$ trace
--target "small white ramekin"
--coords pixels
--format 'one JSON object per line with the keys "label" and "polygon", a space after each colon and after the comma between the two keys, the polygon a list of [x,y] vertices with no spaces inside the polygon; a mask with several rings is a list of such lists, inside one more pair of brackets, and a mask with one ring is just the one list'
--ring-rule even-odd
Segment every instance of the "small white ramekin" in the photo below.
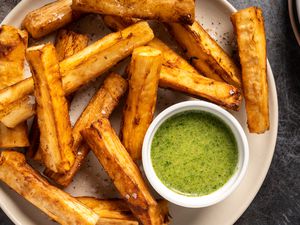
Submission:
{"label": "small white ramekin", "polygon": [[[206,207],[217,203],[223,200],[233,192],[237,188],[246,172],[249,158],[249,148],[247,138],[239,122],[228,112],[222,108],[214,104],[203,101],[197,101],[187,101],[176,104],[166,109],[155,118],[151,124],[145,136],[142,151],[142,157],[143,167],[147,178],[154,189],[164,198],[177,205],[190,208],[197,208]],[[176,114],[191,110],[194,111],[203,111],[208,112],[216,116],[226,123],[233,133],[237,143],[239,157],[238,158],[237,169],[231,178],[218,190],[207,195],[198,197],[193,197],[182,195],[171,190],[164,185],[157,176],[152,165],[151,154],[151,146],[153,138],[160,125],[169,118]]]}

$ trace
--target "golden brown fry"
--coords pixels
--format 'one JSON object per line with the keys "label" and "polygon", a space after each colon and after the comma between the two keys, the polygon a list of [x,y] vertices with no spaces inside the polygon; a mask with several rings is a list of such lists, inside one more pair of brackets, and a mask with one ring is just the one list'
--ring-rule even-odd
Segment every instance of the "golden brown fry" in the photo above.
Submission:
{"label": "golden brown fry", "polygon": [[28,36],[26,31],[23,31],[8,25],[2,25],[0,28],[0,60],[1,64],[0,69],[0,90],[6,87],[14,84],[18,82],[23,79],[23,75],[25,55],[25,49],[27,48]]}
{"label": "golden brown fry", "polygon": [[[88,44],[88,37],[85,35],[80,34],[72,31],[64,30],[60,30],[57,35],[56,37],[55,46],[57,54],[58,60],[61,61],[66,58],[71,56],[85,48]],[[37,118],[35,117],[31,128],[29,137],[30,145],[27,149],[26,154],[26,156],[30,158],[34,158],[37,160],[41,160],[41,155],[40,153],[36,155],[37,151],[39,147],[39,143],[40,133],[37,121]],[[70,99],[68,99],[68,102],[70,102]]]}
{"label": "golden brown fry", "polygon": [[175,68],[162,67],[160,75],[160,87],[167,88],[185,93],[189,95],[198,97],[199,96],[226,108],[233,110],[238,110],[240,106],[242,98],[240,90],[234,86],[217,81],[201,76],[198,74]]}
{"label": "golden brown fry", "polygon": [[0,146],[1,148],[5,148],[24,147],[29,146],[29,142],[27,136],[27,131],[26,133],[27,125],[25,124],[21,124],[14,128],[15,129],[8,128],[2,124],[0,124]]}
{"label": "golden brown fry", "polygon": [[89,129],[86,129],[81,132],[85,140],[96,156],[114,183],[114,184],[126,202],[128,203],[129,207],[135,216],[145,225],[163,224],[163,219],[158,205],[151,195],[146,185],[138,168],[120,141],[115,132],[110,125],[109,120],[105,118],[101,118],[98,122],[94,123]]}
{"label": "golden brown fry", "polygon": [[[28,38],[27,32],[18,29],[11,26],[3,25],[0,28],[0,90],[14,84],[19,81],[23,79],[24,64],[25,58],[25,50],[27,46]],[[28,146],[27,131],[27,124],[25,123],[20,124],[16,127],[14,129],[10,129],[4,126],[0,120],[0,148],[7,147],[11,148],[16,147],[23,147]]]}
{"label": "golden brown fry", "polygon": [[167,88],[185,93],[192,96],[204,98],[224,107],[228,109],[234,110],[238,110],[242,101],[242,97],[240,89],[236,87],[223,82],[219,82],[209,78],[207,78],[198,73],[191,65],[177,54],[161,41],[158,39],[153,39],[148,45],[157,49],[163,52],[163,63],[160,75],[159,86],[165,88]]}
{"label": "golden brown fry", "polygon": [[94,212],[86,207],[77,200],[66,193],[52,186],[27,164],[24,156],[20,153],[12,151],[4,151],[0,153],[0,179],[30,202],[35,205],[48,215],[53,219],[62,224],[80,224],[75,220],[80,220],[84,224],[96,224],[98,217]]}
{"label": "golden brown fry", "polygon": [[88,128],[101,117],[109,118],[109,117],[119,102],[121,97],[125,94],[128,85],[126,80],[116,73],[112,73],[104,80],[103,84],[99,90],[93,97],[79,118],[76,122],[73,129],[74,144],[73,145],[76,150],[82,142],[81,130]]}
{"label": "golden brown fry", "polygon": [[51,44],[47,44],[34,47],[28,49],[26,54],[33,76],[35,88],[35,95],[37,102],[37,107],[38,123],[40,131],[40,143],[41,153],[45,166],[55,172],[59,172],[63,173],[69,170],[73,164],[75,159],[75,155],[72,148],[73,139],[72,138],[72,133],[68,110],[68,105],[64,96],[64,92],[62,88],[61,79],[58,62],[54,46]]}
{"label": "golden brown fry", "polygon": [[77,18],[79,14],[73,13],[71,8],[72,0],[57,0],[31,12],[27,14],[23,21],[22,26],[30,33],[33,38],[40,38],[64,26],[72,21]]}
{"label": "golden brown fry", "polygon": [[[110,34],[74,55],[64,60],[60,64],[60,70],[62,77],[63,88],[66,95],[70,94],[85,84],[102,74],[122,60],[131,54],[134,48],[145,45],[146,44],[153,39],[154,35],[147,22],[140,22],[119,32]],[[0,107],[2,103],[2,98],[9,90],[4,93],[0,94]],[[22,118],[19,122],[23,121],[28,118]],[[19,95],[19,99],[25,96],[23,95]],[[7,97],[4,102],[8,102]],[[19,87],[23,86],[20,83]],[[1,118],[1,111],[0,113],[0,120]],[[33,85],[32,87],[31,86],[33,92]]]}
{"label": "golden brown fry", "polygon": [[199,23],[195,21],[192,26],[179,24],[175,23],[168,23],[167,27],[168,27],[170,32],[181,46],[186,50],[186,54],[192,63],[199,72],[212,79],[220,81],[225,81],[228,83],[237,87],[241,87],[240,75],[240,71],[232,59],[218,44],[205,30]]}
{"label": "golden brown fry", "polygon": [[[24,155],[20,153],[12,151],[2,151],[0,154],[0,179],[11,188],[54,220],[60,224],[65,225],[109,225],[123,225],[122,221],[113,219],[102,219],[92,210],[87,207],[75,198],[55,187],[50,185],[44,178],[29,165],[26,162]],[[127,223],[131,225],[135,223]]]}
{"label": "golden brown fry", "polygon": [[[145,45],[146,44],[153,39],[154,35],[152,30],[147,22],[140,22],[121,31],[106,37],[102,42],[103,43],[102,47],[98,47],[102,50],[94,55],[86,54],[84,59],[81,58],[82,54],[81,54],[84,50],[74,55],[78,57],[78,61],[72,57],[65,60],[60,64],[61,72],[64,75],[63,84],[64,89],[67,94],[73,92],[84,84],[107,71],[110,68],[117,64],[121,60],[125,58],[131,54],[134,48]],[[107,42],[107,47],[105,47],[105,42]],[[68,61],[72,62],[71,66]],[[115,41],[114,38],[118,38]],[[81,73],[81,76],[77,75]]]}
{"label": "golden brown fry", "polygon": [[[216,82],[215,80],[207,78],[198,73],[196,69],[185,60],[172,50],[165,44],[157,38],[155,38],[147,44],[147,45],[157,49],[163,53],[162,64],[159,85],[160,87],[167,88],[185,93],[192,96],[199,97],[207,99],[228,109],[238,110],[242,101],[241,91],[237,88],[223,82]],[[124,22],[122,18],[113,16],[103,16],[104,21],[107,26],[113,29],[123,29],[126,24],[134,23],[134,21],[129,19]]]}
{"label": "golden brown fry", "polygon": [[1,119],[2,110],[6,110],[9,105],[14,103],[24,97],[29,95],[29,94],[33,93],[33,89],[34,85],[32,77],[30,77],[16,83],[12,85],[7,87],[0,90],[0,117]]}
{"label": "golden brown fry", "polygon": [[127,203],[123,200],[114,199],[112,200],[103,200],[91,197],[77,197],[75,198],[98,214],[101,218],[110,218],[128,220],[136,221],[136,219],[132,214],[129,208]]}
{"label": "golden brown fry", "polygon": [[140,21],[141,21],[140,19],[132,18],[124,18],[117,16],[106,15],[102,15],[102,18],[105,25],[110,29],[115,32],[123,29]]}
{"label": "golden brown fry", "polygon": [[57,53],[59,62],[71,56],[80,51],[86,47],[87,47],[89,39],[87,35],[80,34],[69,30],[61,29],[58,33],[56,37],[55,46]]}
{"label": "golden brown fry", "polygon": [[73,128],[72,134],[74,139],[73,145],[73,149],[77,150],[75,162],[70,170],[64,174],[58,174],[48,170],[44,171],[45,175],[52,179],[57,183],[65,187],[71,183],[73,178],[76,174],[90,150],[86,145],[82,143],[82,137],[80,133],[82,129],[88,128],[97,120],[102,117],[109,118],[109,117],[119,102],[121,97],[123,96],[127,89],[127,81],[119,75],[115,73],[111,73],[104,81],[103,84],[99,90],[93,97],[75,124]]}
{"label": "golden brown fry", "polygon": [[128,74],[129,82],[129,91],[123,113],[123,119],[121,133],[121,141],[131,156],[133,160],[137,160],[141,159],[141,150],[145,134],[152,120],[155,109],[156,103],[158,85],[162,61],[162,53],[154,48],[148,46],[136,48],[133,52]]}
{"label": "golden brown fry", "polygon": [[122,17],[148,19],[153,19],[161,21],[170,22],[178,22],[188,24],[192,24],[194,20],[195,16],[195,0],[166,0],[162,1],[152,0],[143,1],[137,0],[117,1],[113,0],[104,0],[100,1],[94,0],[73,0],[72,8],[81,11],[98,13],[106,15],[114,15]]}
{"label": "golden brown fry", "polygon": [[232,14],[231,19],[236,33],[240,60],[242,68],[242,79],[245,97],[248,127],[251,133],[263,133],[268,130],[270,126],[269,117],[269,97],[268,92],[267,69],[266,41],[266,37],[264,27],[264,20],[262,10],[256,7],[251,7]]}
{"label": "golden brown fry", "polygon": [[34,96],[27,95],[21,99],[18,100],[10,104],[4,109],[0,112],[0,122],[4,125],[9,128],[15,128],[20,122],[24,122],[35,114],[35,100]]}
{"label": "golden brown fry", "polygon": [[[100,217],[105,218],[125,219],[130,220],[136,220],[136,219],[132,214],[129,208],[127,203],[123,200],[115,199],[111,199],[103,200],[91,197],[76,197],[78,200],[98,214]],[[169,216],[168,201],[164,200],[158,200],[157,202],[161,210],[162,214],[164,218],[164,224],[168,224],[169,220]]]}

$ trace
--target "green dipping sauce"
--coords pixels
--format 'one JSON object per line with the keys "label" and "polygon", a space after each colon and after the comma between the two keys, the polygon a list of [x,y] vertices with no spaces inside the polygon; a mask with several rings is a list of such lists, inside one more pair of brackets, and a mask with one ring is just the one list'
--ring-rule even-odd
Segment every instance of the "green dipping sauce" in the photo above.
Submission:
{"label": "green dipping sauce", "polygon": [[170,189],[178,193],[188,196],[201,196],[209,194],[215,191],[224,185],[231,177],[234,173],[236,169],[238,158],[238,152],[236,140],[230,128],[221,120],[211,113],[194,111],[190,111],[173,116],[165,121],[158,129],[153,138],[151,149],[151,157],[153,166],[156,173],[161,182]]}

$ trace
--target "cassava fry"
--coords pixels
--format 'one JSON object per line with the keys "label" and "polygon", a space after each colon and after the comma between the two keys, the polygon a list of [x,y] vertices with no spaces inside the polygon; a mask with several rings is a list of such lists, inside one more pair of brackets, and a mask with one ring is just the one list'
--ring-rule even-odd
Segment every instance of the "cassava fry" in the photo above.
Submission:
{"label": "cassava fry", "polygon": [[93,97],[75,124],[73,128],[72,134],[74,139],[73,145],[73,149],[77,150],[75,162],[70,170],[64,174],[60,174],[47,170],[43,173],[52,179],[57,183],[63,186],[68,186],[71,182],[73,178],[76,174],[84,160],[90,150],[86,145],[82,143],[82,137],[80,133],[82,129],[89,128],[95,120],[96,122],[99,118],[104,117],[109,118],[114,109],[118,104],[121,98],[127,90],[127,81],[119,75],[115,73],[111,73],[104,81],[103,84],[97,93]]}
{"label": "cassava fry", "polygon": [[105,25],[110,29],[115,32],[123,29],[129,26],[141,21],[140,19],[132,18],[123,18],[118,16],[106,15],[102,15],[102,18]]}
{"label": "cassava fry", "polygon": [[242,68],[242,79],[245,98],[247,117],[248,128],[251,133],[263,133],[268,130],[270,126],[269,117],[269,98],[268,91],[267,70],[266,37],[264,27],[264,20],[262,10],[256,7],[251,7],[239,11],[231,16],[231,19],[236,33],[240,60]]}
{"label": "cassava fry", "polygon": [[[163,54],[162,63],[162,67],[160,75],[159,85],[160,87],[167,88],[185,93],[192,96],[204,98],[231,110],[238,110],[242,101],[242,97],[241,92],[238,88],[223,82],[218,82],[212,79],[207,78],[198,73],[196,69],[185,60],[172,50],[165,44],[157,38],[155,38],[147,44],[147,45],[160,50]],[[107,26],[112,29],[123,29],[128,24],[134,23],[136,21],[128,19],[124,21],[122,18],[114,16],[107,16],[103,16],[104,21]]]}
{"label": "cassava fry", "polygon": [[[99,54],[104,53],[110,53],[106,49],[114,46],[119,44],[124,47],[128,46],[130,50],[131,49],[142,45],[150,41],[153,37],[153,32],[149,26],[147,22],[141,22],[131,26],[121,31],[110,34],[106,36],[85,48],[81,51],[70,57],[64,60],[60,64],[60,71],[63,77],[66,77],[62,79],[65,92],[69,94],[80,87],[96,77],[101,71],[107,69],[102,63],[101,66],[92,68],[87,67],[92,71],[82,71],[72,80],[79,80],[78,83],[73,83],[67,84],[67,77],[71,77],[72,73],[76,68],[80,68],[84,69],[89,61],[89,59],[95,59]],[[33,82],[32,78],[28,78],[24,80],[13,86],[6,88],[6,90],[0,91],[0,110],[3,110],[6,106],[23,97],[33,92]],[[122,56],[121,60],[129,54],[122,48],[121,56]],[[110,61],[116,59],[108,59],[106,63],[110,63]],[[137,40],[136,43],[129,42],[132,40]],[[86,77],[84,76],[85,72],[87,73]],[[117,51],[116,54],[121,52]],[[81,78],[85,77],[85,79]]]}
{"label": "cassava fry", "polygon": [[199,96],[211,101],[215,103],[228,109],[237,110],[239,109],[242,97],[240,91],[235,87],[231,85],[224,85],[224,82],[221,82],[210,79],[188,71],[175,68],[162,67],[160,75],[160,87],[167,88],[185,93],[189,95],[198,97]]}
{"label": "cassava fry", "polygon": [[[115,65],[120,61],[130,55],[134,48],[145,45],[154,38],[153,32],[147,22],[140,22],[119,32],[110,34],[79,52],[71,57],[68,58],[60,63],[60,70],[62,77],[63,88],[66,95],[70,94],[91,80],[99,76]],[[11,91],[7,89],[5,93],[0,93],[0,107],[5,107],[2,103],[3,96],[4,96]],[[18,122],[21,122],[29,118],[22,117]],[[9,99],[5,97],[5,102],[8,103]],[[25,96],[19,95],[19,99]],[[23,86],[19,83],[19,87]],[[12,95],[16,97],[16,94]],[[33,85],[32,87],[31,86],[33,92]]]}
{"label": "cassava fry", "polygon": [[159,86],[163,88],[168,88],[177,91],[179,91],[192,96],[204,98],[208,100],[224,107],[231,110],[238,110],[242,101],[242,97],[240,89],[232,85],[222,82],[217,81],[203,76],[198,73],[187,61],[182,58],[161,41],[157,39],[153,39],[148,45],[157,49],[163,52],[163,63],[160,75]]}
{"label": "cassava fry", "polygon": [[27,47],[28,40],[28,36],[26,31],[20,30],[11,26],[5,25],[0,26],[0,63],[1,61],[0,68],[0,90],[6,87],[14,84],[18,82],[23,79],[23,75],[25,55],[25,51]]}
{"label": "cassava fry", "polygon": [[228,83],[237,87],[241,87],[240,74],[240,69],[236,65],[232,59],[218,44],[205,30],[199,23],[195,21],[192,26],[174,23],[168,23],[167,26],[169,30],[172,35],[177,41],[186,51],[187,56],[195,67],[201,73],[210,78],[214,79],[218,81],[224,81]]}
{"label": "cassava fry", "polygon": [[[27,46],[28,38],[27,32],[18,29],[11,26],[4,25],[0,27],[0,90],[21,80],[23,80],[23,76],[25,56],[25,50]],[[5,148],[22,147],[28,146],[27,129],[27,123],[22,123],[17,126],[13,129],[9,129],[2,124],[2,121],[0,121],[0,148],[7,147]]]}
{"label": "cassava fry", "polygon": [[136,223],[124,223],[120,220],[110,219],[102,219],[92,210],[87,207],[75,198],[55,187],[50,185],[44,178],[29,165],[26,162],[24,155],[20,153],[12,151],[2,151],[0,154],[0,179],[11,188],[54,220],[62,225],[106,225],[132,225]]}
{"label": "cassava fry", "polygon": [[[76,197],[77,201],[78,200],[98,214],[100,217],[105,218],[125,219],[132,220],[136,220],[134,216],[132,214],[129,208],[127,203],[123,200],[115,199],[108,199],[104,200],[91,197]],[[168,201],[164,200],[158,200],[157,202],[161,210],[162,214],[164,218],[164,224],[168,224],[169,220],[169,216]]]}
{"label": "cassava fry", "polygon": [[9,128],[14,128],[20,124],[20,123],[25,121],[29,118],[33,116],[35,113],[35,100],[34,96],[30,95],[28,95],[10,104],[4,109],[0,112],[0,122],[4,125]]}
{"label": "cassava fry", "polygon": [[58,60],[61,61],[71,56],[80,51],[86,47],[87,47],[89,39],[87,35],[80,34],[69,30],[61,29],[58,33],[56,37],[55,46],[57,52]]}
{"label": "cassava fry", "polygon": [[[58,33],[56,37],[55,46],[56,51],[58,60],[60,61],[71,56],[85,48],[88,44],[88,37],[85,35],[80,34],[72,31],[62,29]],[[30,145],[27,149],[26,154],[27,157],[31,158],[35,158],[36,160],[40,160],[41,158],[41,154],[39,154],[35,157],[36,154],[39,147],[39,141],[40,133],[36,117],[35,117],[32,124],[29,137]],[[70,99],[67,100],[70,101]]]}
{"label": "cassava fry", "polygon": [[2,118],[1,114],[5,115],[7,115],[1,112],[6,109],[9,107],[9,105],[23,98],[28,95],[33,93],[33,89],[34,85],[32,77],[30,77],[25,79],[24,79],[10,86],[7,86],[7,87],[0,90],[0,118]]}
{"label": "cassava fry", "polygon": [[45,166],[55,172],[59,172],[63,173],[69,170],[73,164],[75,159],[75,155],[72,146],[73,141],[72,137],[72,133],[68,110],[68,105],[64,95],[56,52],[54,46],[50,44],[37,46],[27,49],[26,56],[30,66],[31,71],[33,75],[35,90],[35,95],[37,102],[37,107],[38,123],[40,131],[40,146],[42,158]]}
{"label": "cassava fry", "polygon": [[157,203],[150,194],[148,189],[137,166],[132,159],[129,154],[121,143],[115,132],[110,125],[109,120],[105,118],[101,118],[98,122],[94,123],[89,129],[86,129],[81,132],[86,142],[93,151],[97,158],[111,178],[115,186],[129,206],[134,215],[145,225],[159,224],[163,224],[163,219]]}
{"label": "cassava fry", "polygon": [[136,48],[133,52],[129,68],[128,76],[129,82],[129,91],[123,113],[123,119],[121,133],[121,141],[131,156],[133,160],[137,160],[141,159],[141,150],[145,134],[153,118],[153,115],[155,110],[159,78],[162,62],[162,53],[154,48],[148,46]]}
{"label": "cassava fry", "polygon": [[8,128],[2,124],[0,124],[0,147],[3,148],[21,147],[25,147],[29,145],[29,140],[28,142],[27,134],[26,129],[27,131],[27,125],[22,123],[13,129],[9,128]]}
{"label": "cassava fry", "polygon": [[72,0],[57,0],[31,12],[27,14],[22,23],[22,26],[30,33],[33,38],[40,38],[64,26],[72,21],[79,16],[79,13],[73,13],[71,8]]}
{"label": "cassava fry", "polygon": [[136,221],[136,219],[132,214],[129,208],[127,203],[123,200],[114,199],[110,200],[103,200],[91,197],[77,197],[75,198],[98,214],[101,218],[109,218],[120,219]]}
{"label": "cassava fry", "polygon": [[72,8],[81,11],[98,13],[106,15],[116,15],[116,16],[132,18],[151,19],[168,22],[178,22],[188,24],[192,24],[194,20],[195,16],[195,0],[187,0],[183,1],[179,0],[166,0],[162,1],[150,0],[145,1],[135,0],[120,1],[110,0],[104,0],[100,1],[94,0],[73,0]]}

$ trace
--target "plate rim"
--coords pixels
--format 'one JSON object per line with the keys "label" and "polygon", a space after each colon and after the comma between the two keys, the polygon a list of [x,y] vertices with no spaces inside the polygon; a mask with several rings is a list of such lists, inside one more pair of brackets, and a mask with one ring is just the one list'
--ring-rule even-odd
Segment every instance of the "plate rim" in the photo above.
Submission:
{"label": "plate rim", "polygon": [[[275,138],[273,138],[272,143],[272,151],[270,151],[268,155],[270,156],[264,165],[264,171],[263,176],[260,177],[256,183],[256,186],[254,187],[255,191],[251,193],[247,197],[244,202],[239,208],[233,217],[232,215],[231,224],[235,223],[242,215],[250,205],[255,197],[258,193],[268,173],[274,154],[277,141],[278,133],[278,100],[277,89],[272,69],[270,65],[269,60],[267,60],[267,65],[269,88],[271,85],[274,92],[273,99],[269,99],[269,102],[273,102],[274,112],[274,134]],[[15,15],[18,11],[22,10],[23,5],[25,5],[32,0],[21,0],[6,16],[1,23],[1,25],[6,23],[6,21],[11,20]],[[4,212],[15,224],[19,225],[23,225],[19,218],[7,207],[0,200],[0,207]],[[233,13],[238,10],[230,3],[226,0],[216,0],[221,4],[222,4],[227,8]],[[0,197],[6,195],[0,187]],[[297,39],[300,46],[300,33]],[[289,0],[289,10],[290,8],[290,3],[293,0]],[[291,13],[290,16],[291,19]]]}

